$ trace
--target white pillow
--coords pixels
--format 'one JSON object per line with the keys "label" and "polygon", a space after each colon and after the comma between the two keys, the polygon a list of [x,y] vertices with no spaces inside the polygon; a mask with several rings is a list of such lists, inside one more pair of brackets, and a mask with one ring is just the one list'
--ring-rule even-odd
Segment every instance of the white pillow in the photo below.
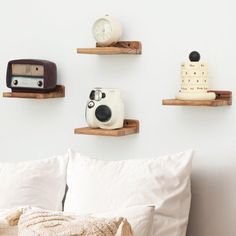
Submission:
{"label": "white pillow", "polygon": [[31,206],[38,207],[51,210],[62,210],[62,201],[65,193],[66,181],[66,171],[68,160],[68,156],[60,156],[36,161],[13,163],[0,163],[0,209],[9,209],[21,206],[29,205]]}
{"label": "white pillow", "polygon": [[192,150],[176,154],[163,156],[153,159],[128,160],[124,161],[105,161],[87,158],[77,153],[70,152],[67,174],[67,183],[69,188],[65,203],[65,211],[77,212],[80,214],[87,214],[97,212],[103,212],[126,207],[138,205],[156,205],[153,230],[154,236],[182,236],[186,235],[186,231],[190,207],[191,196],[190,181]]}
{"label": "white pillow", "polygon": [[[135,207],[130,207],[116,210],[104,213],[91,214],[93,215],[91,216],[98,217],[110,218],[119,217],[123,217],[127,219],[131,226],[133,230],[135,236],[153,236],[152,228],[154,212],[155,208],[154,206],[133,206]],[[119,230],[123,227],[120,227],[116,235],[116,236],[120,236],[121,234],[121,230]]]}

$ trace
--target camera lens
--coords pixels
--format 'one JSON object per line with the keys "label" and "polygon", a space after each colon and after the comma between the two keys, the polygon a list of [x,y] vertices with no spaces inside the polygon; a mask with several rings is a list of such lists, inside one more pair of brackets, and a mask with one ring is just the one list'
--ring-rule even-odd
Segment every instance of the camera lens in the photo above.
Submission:
{"label": "camera lens", "polygon": [[95,115],[97,119],[101,122],[106,122],[110,120],[112,115],[111,109],[109,107],[105,105],[102,105],[98,107],[97,108],[95,112]]}

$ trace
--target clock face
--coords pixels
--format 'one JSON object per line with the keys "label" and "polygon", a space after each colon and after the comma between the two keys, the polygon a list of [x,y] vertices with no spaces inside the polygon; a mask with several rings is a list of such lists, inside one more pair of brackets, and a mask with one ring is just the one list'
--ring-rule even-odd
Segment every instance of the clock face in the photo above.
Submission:
{"label": "clock face", "polygon": [[93,34],[97,42],[105,42],[111,38],[112,34],[112,27],[109,21],[105,19],[98,19],[100,20],[96,21],[93,27]]}

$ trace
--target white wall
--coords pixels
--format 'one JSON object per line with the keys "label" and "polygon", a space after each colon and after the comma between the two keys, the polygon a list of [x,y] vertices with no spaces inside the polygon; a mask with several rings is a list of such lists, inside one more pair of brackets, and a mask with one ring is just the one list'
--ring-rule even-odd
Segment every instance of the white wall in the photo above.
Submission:
{"label": "white wall", "polygon": [[[47,157],[53,154],[63,153],[69,146],[82,153],[99,158],[116,159],[145,157],[146,158],[192,148],[196,151],[193,174],[193,202],[188,236],[236,236],[235,220],[236,216],[236,155],[236,114],[234,106],[214,108],[200,107],[165,107],[161,105],[162,98],[172,98],[180,86],[180,63],[186,60],[190,50],[200,50],[203,59],[209,63],[213,89],[228,89],[235,92],[236,80],[236,30],[235,25],[236,19],[235,8],[236,4],[234,0],[177,0],[121,1],[102,0],[98,1],[66,0],[42,0],[38,1],[26,0],[9,0],[0,2],[0,82],[1,92],[6,91],[5,80],[6,65],[9,60],[19,58],[39,58],[52,60],[57,63],[59,83],[66,85],[66,98],[46,100],[0,99],[1,118],[0,116],[1,161],[16,161]],[[95,86],[116,87],[121,89],[126,103],[126,117],[139,119],[141,124],[140,134],[119,138],[73,135],[73,128],[85,126],[84,113],[85,105],[90,89]],[[125,29],[123,40],[141,40],[143,44],[143,56],[112,56],[76,55],[76,47],[90,47],[95,44],[91,34],[91,26],[96,19],[107,13],[113,15],[120,19]]]}

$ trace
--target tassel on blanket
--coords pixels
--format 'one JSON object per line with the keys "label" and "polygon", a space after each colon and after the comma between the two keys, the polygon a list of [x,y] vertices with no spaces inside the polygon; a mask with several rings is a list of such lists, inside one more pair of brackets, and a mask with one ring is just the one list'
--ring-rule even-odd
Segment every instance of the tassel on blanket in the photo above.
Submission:
{"label": "tassel on blanket", "polygon": [[23,214],[23,210],[20,210],[16,211],[11,214],[5,218],[8,224],[8,225],[12,226],[16,226],[17,225],[21,215]]}
{"label": "tassel on blanket", "polygon": [[128,219],[123,219],[123,224],[121,234],[121,236],[133,236],[133,232],[131,226],[127,220]]}

